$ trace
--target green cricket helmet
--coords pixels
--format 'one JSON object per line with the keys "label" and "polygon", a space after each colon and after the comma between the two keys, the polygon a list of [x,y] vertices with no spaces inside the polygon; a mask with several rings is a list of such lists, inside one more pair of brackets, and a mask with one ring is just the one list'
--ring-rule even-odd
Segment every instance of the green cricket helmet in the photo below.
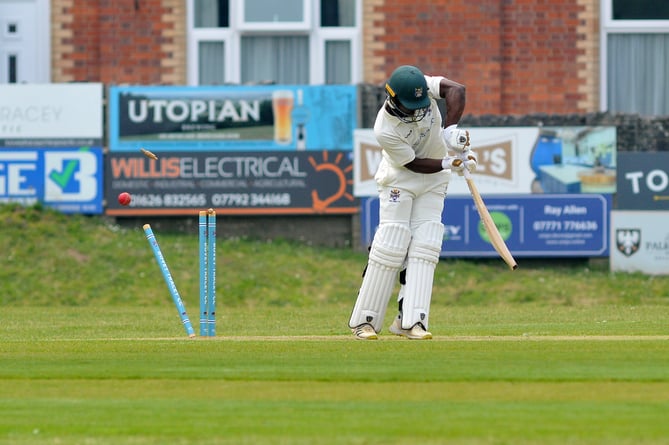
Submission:
{"label": "green cricket helmet", "polygon": [[430,100],[428,94],[428,86],[424,75],[421,70],[414,66],[404,65],[395,69],[386,83],[385,88],[388,95],[390,108],[392,113],[405,122],[416,122],[422,120],[425,116],[430,106]]}

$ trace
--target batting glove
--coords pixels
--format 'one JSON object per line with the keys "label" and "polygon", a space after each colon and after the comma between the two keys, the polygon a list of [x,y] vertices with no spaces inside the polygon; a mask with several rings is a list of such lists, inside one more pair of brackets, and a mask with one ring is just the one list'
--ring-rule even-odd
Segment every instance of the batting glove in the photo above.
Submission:
{"label": "batting glove", "polygon": [[470,138],[468,130],[462,130],[457,128],[457,125],[452,125],[442,130],[442,136],[448,148],[458,153],[467,151],[470,144]]}
{"label": "batting glove", "polygon": [[478,159],[476,153],[469,149],[462,153],[459,157],[463,162],[466,169],[470,172],[475,172],[477,168],[478,164]]}
{"label": "batting glove", "polygon": [[466,150],[466,151],[457,156],[449,156],[445,157],[442,161],[442,169],[450,169],[455,172],[462,176],[464,173],[464,169],[466,169],[470,172],[474,172],[477,167],[477,157],[475,153],[470,150]]}

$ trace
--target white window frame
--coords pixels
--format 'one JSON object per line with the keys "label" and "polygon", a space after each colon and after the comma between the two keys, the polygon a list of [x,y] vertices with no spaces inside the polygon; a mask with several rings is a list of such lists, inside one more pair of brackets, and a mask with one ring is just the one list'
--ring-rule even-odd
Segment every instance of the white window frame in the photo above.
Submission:
{"label": "white window frame", "polygon": [[351,70],[350,77],[353,84],[360,80],[361,73],[361,65],[359,61],[362,59],[360,52],[359,37],[359,32],[354,28],[335,28],[329,29],[321,27],[312,40],[312,46],[316,46],[312,51],[312,58],[311,75],[312,83],[324,84],[326,80],[325,62],[326,56],[326,43],[332,41],[349,41],[351,49]]}
{"label": "white window frame", "polygon": [[235,60],[239,45],[235,43],[235,37],[233,32],[228,29],[199,29],[191,28],[191,35],[188,40],[187,61],[187,73],[188,85],[194,86],[199,84],[199,65],[198,63],[199,43],[204,42],[224,42],[225,52],[224,60],[225,66],[224,70],[225,82],[239,82],[238,71],[234,69],[233,62]]}
{"label": "white window frame", "polygon": [[[239,45],[234,43],[235,37],[235,31],[232,27],[232,23],[226,28],[196,28],[193,26],[194,20],[194,0],[187,0],[187,9],[187,83],[190,87],[199,85],[199,68],[198,51],[200,42],[220,42],[224,43],[225,49],[225,55],[224,59],[225,65],[225,82],[238,82],[239,78],[235,79],[235,71],[232,64],[236,59]],[[233,23],[232,15],[236,2],[230,2],[229,21]]]}
{"label": "white window frame", "polygon": [[38,27],[37,34],[38,47],[37,52],[37,57],[39,61],[37,67],[38,76],[48,83],[51,82],[51,9],[50,0],[37,0]]}
{"label": "white window frame", "polygon": [[600,15],[601,19],[600,36],[600,111],[606,111],[608,107],[608,99],[607,95],[608,87],[608,74],[607,70],[608,60],[608,34],[643,33],[664,34],[669,33],[669,20],[613,20],[613,0],[601,0],[600,5]]}
{"label": "white window frame", "polygon": [[336,40],[348,40],[351,44],[351,84],[357,84],[361,82],[363,73],[362,64],[362,4],[364,0],[356,0],[355,22],[357,26],[353,27],[320,27],[320,0],[315,0],[314,15],[314,21],[319,25],[315,27],[315,33],[311,42],[311,58],[312,62],[311,73],[311,84],[324,84],[326,79],[325,66],[326,42]]}
{"label": "white window frame", "polygon": [[237,84],[241,82],[241,37],[249,35],[277,35],[281,34],[304,35],[309,37],[310,66],[309,73],[309,85],[325,84],[325,46],[327,41],[336,40],[347,40],[351,42],[351,84],[361,83],[363,74],[362,61],[362,4],[364,0],[356,0],[356,27],[320,27],[320,0],[302,0],[307,14],[304,22],[292,22],[257,24],[243,24],[243,1],[229,1],[229,28],[193,28],[194,0],[187,0],[187,84],[193,86],[198,85],[199,79],[198,54],[198,44],[202,41],[214,41],[223,42],[225,46],[225,83]]}

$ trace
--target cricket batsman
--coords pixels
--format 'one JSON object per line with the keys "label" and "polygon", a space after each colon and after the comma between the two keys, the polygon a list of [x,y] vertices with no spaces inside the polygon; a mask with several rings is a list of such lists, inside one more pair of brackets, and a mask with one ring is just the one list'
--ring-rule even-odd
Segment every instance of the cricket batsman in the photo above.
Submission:
{"label": "cricket batsman", "polygon": [[[382,160],[375,175],[379,197],[379,224],[372,243],[362,282],[348,325],[357,339],[366,340],[377,339],[383,323],[388,304],[400,270],[402,281],[398,298],[399,313],[389,328],[391,333],[411,339],[431,339],[432,335],[429,331],[429,314],[435,268],[439,260],[443,238],[442,210],[452,170],[462,174],[465,168],[473,172],[477,165],[477,157],[471,149],[469,132],[457,127],[465,107],[465,86],[442,76],[426,76],[417,67],[405,65],[395,69],[385,85],[387,97],[377,115],[374,127],[375,136],[382,149]],[[442,115],[435,100],[444,97],[446,104],[446,115],[442,125]]]}

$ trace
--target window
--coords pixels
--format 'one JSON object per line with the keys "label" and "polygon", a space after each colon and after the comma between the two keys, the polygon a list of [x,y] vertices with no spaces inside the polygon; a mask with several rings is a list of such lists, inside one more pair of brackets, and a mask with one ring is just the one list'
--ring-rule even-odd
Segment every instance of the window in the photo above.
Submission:
{"label": "window", "polygon": [[217,85],[222,84],[225,78],[225,42],[215,42],[200,41],[198,46],[199,62],[198,69],[199,77],[198,75],[199,85]]}
{"label": "window", "polygon": [[194,21],[193,26],[196,28],[227,28],[229,25],[229,5],[227,0],[223,1],[217,0],[196,0],[196,5],[194,9]]}
{"label": "window", "polygon": [[279,1],[257,0],[244,0],[241,10],[242,16],[240,22],[243,28],[270,29],[279,25],[288,25],[287,28],[300,28],[304,26],[308,26],[309,14],[308,8],[310,3],[304,0],[285,0]]}
{"label": "window", "polygon": [[213,85],[234,83],[319,84],[351,84],[361,81],[361,34],[360,17],[362,0],[188,0],[188,82],[192,85]]}
{"label": "window", "polygon": [[241,43],[241,83],[262,83],[273,82],[279,84],[309,84],[309,42],[307,36],[243,36]]}
{"label": "window", "polygon": [[326,75],[325,84],[347,84],[351,83],[351,78],[350,74],[351,70],[350,66],[351,50],[349,41],[339,41],[331,40],[325,42],[325,67]]}
{"label": "window", "polygon": [[12,54],[8,56],[8,71],[7,75],[8,83],[17,83],[18,76],[17,73],[17,56]]}
{"label": "window", "polygon": [[601,65],[601,108],[612,112],[635,113],[648,116],[659,115],[669,115],[669,91],[666,87],[666,80],[669,76],[669,3],[652,0],[602,0]]}
{"label": "window", "polygon": [[612,13],[611,18],[614,20],[648,20],[669,19],[669,2],[665,2],[654,0],[612,0]]}
{"label": "window", "polygon": [[18,21],[8,21],[2,24],[0,38],[11,40],[15,40],[22,37],[20,32],[19,25]]}
{"label": "window", "polygon": [[339,26],[346,27],[350,27],[355,26],[356,22],[355,17],[355,0],[321,0],[321,26],[326,27],[335,27]]}

